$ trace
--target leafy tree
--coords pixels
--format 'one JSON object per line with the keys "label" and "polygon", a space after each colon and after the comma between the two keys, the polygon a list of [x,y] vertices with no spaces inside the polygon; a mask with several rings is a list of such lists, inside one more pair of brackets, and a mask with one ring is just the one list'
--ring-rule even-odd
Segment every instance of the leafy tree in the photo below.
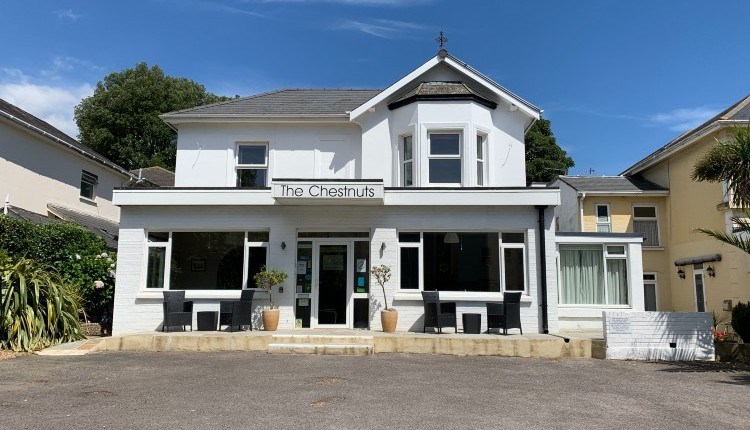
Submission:
{"label": "leafy tree", "polygon": [[[733,138],[725,142],[720,142],[708,150],[697,162],[691,176],[694,181],[724,182],[730,185],[733,192],[732,203],[739,207],[750,208],[750,128],[736,128]],[[750,255],[750,209],[746,209],[744,217],[733,217],[731,221],[738,226],[735,232],[716,231],[700,228],[699,231],[722,242],[737,247]]]}
{"label": "leafy tree", "polygon": [[150,67],[144,61],[133,68],[111,73],[98,83],[93,95],[82,100],[75,110],[75,119],[79,129],[81,142],[96,150],[127,169],[153,165],[174,168],[176,155],[176,132],[160,119],[159,115],[168,112],[226,100],[229,98],[208,93],[204,86],[188,79],[168,76],[156,65]]}
{"label": "leafy tree", "polygon": [[563,175],[568,173],[568,169],[574,166],[574,161],[563,149],[558,146],[552,131],[550,121],[546,119],[540,119],[530,128],[525,137],[525,149],[527,182],[549,182],[559,175]]}

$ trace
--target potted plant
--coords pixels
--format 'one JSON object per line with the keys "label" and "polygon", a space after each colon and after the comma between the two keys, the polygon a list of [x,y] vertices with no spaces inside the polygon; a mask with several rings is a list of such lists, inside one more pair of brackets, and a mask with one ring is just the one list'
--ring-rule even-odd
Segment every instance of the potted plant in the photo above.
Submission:
{"label": "potted plant", "polygon": [[274,287],[286,281],[289,275],[274,268],[270,268],[263,266],[261,270],[254,275],[254,280],[258,288],[268,292],[269,298],[270,306],[262,311],[263,326],[265,331],[273,331],[277,330],[280,312],[272,297],[272,291]]}
{"label": "potted plant", "polygon": [[386,293],[385,290],[385,284],[388,283],[391,277],[391,270],[389,266],[385,265],[381,265],[372,268],[371,272],[374,279],[381,287],[383,294],[385,308],[381,312],[381,323],[383,331],[387,333],[393,333],[396,329],[398,317],[398,313],[395,309],[388,306]]}

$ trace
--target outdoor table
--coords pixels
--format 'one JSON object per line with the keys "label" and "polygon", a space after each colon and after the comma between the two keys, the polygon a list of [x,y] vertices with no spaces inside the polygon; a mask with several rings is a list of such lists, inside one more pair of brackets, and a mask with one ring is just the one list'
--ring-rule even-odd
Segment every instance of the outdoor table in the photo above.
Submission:
{"label": "outdoor table", "polygon": [[463,329],[464,334],[479,334],[481,330],[481,314],[475,313],[463,313],[462,315]]}
{"label": "outdoor table", "polygon": [[201,311],[197,313],[197,331],[216,331],[217,329],[219,312],[215,311]]}

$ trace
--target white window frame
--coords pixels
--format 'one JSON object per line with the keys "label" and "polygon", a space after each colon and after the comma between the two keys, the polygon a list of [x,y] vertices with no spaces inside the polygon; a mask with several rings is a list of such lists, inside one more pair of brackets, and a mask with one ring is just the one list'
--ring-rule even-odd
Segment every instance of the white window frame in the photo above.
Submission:
{"label": "white window frame", "polygon": [[[604,294],[604,304],[562,303],[558,306],[565,307],[621,308],[632,308],[633,291],[632,290],[632,272],[630,262],[628,256],[628,245],[624,243],[587,244],[579,243],[574,244],[566,243],[561,243],[562,247],[585,248],[593,248],[601,245],[603,252],[603,266]],[[624,304],[608,304],[609,300],[607,270],[607,261],[616,259],[625,260],[626,262],[625,266],[627,279],[628,299],[628,303]],[[607,246],[624,246],[625,250],[624,254],[609,254]],[[560,262],[559,247],[558,249],[558,280],[562,280],[562,268]],[[562,281],[558,282],[558,298],[562,296]]]}
{"label": "white window frame", "polygon": [[250,248],[265,248],[266,259],[265,264],[267,267],[269,263],[269,242],[252,242],[248,240],[249,232],[260,232],[258,233],[266,232],[271,233],[266,230],[253,230],[251,231],[246,231],[244,235],[243,274],[242,289],[249,290],[260,291],[260,288],[248,288],[249,274],[249,264],[248,260]]}
{"label": "white window frame", "polygon": [[[476,180],[476,186],[486,186],[487,184],[488,173],[487,170],[487,148],[488,134],[480,132],[476,136],[476,164],[475,168],[477,169]],[[479,171],[479,167],[481,163],[482,168],[482,172],[480,177]],[[481,150],[482,158],[479,157],[479,151]]]}
{"label": "white window frame", "polygon": [[[506,290],[509,292],[522,292],[522,295],[528,295],[528,264],[527,257],[528,253],[526,247],[528,241],[527,236],[525,231],[503,231],[498,232],[499,246],[499,251],[500,283],[500,292],[503,293],[506,291],[505,262],[505,249],[522,249],[523,273],[523,278],[524,286],[523,290]],[[524,235],[524,243],[504,243],[502,240],[503,233],[519,233]]]}
{"label": "white window frame", "polygon": [[[595,213],[594,213],[596,228],[595,232],[600,232],[599,229],[600,226],[605,226],[608,228],[608,232],[612,232],[611,213],[611,206],[607,203],[595,203]],[[602,206],[607,208],[607,214],[606,221],[600,221],[599,212],[599,207],[603,207]]]}
{"label": "white window frame", "polygon": [[[465,169],[463,157],[464,152],[463,145],[463,131],[461,130],[450,129],[442,130],[433,129],[427,131],[427,177],[426,175],[427,183],[431,186],[452,186],[459,187],[463,184],[465,172]],[[456,183],[434,183],[430,181],[430,161],[433,160],[458,160],[460,169],[460,180]],[[434,134],[443,134],[458,135],[458,154],[441,154],[433,155],[431,152],[431,136]]]}
{"label": "white window frame", "polygon": [[[643,244],[643,248],[657,248],[661,247],[661,237],[659,217],[659,209],[657,204],[644,203],[634,204],[632,208],[632,214],[634,225],[636,221],[656,221],[657,242],[656,245],[649,245]],[[654,209],[654,217],[635,217],[635,209],[640,207],[646,207]]]}
{"label": "white window frame", "polygon": [[[146,242],[145,253],[143,265],[143,271],[141,291],[160,291],[169,290],[168,286],[170,285],[171,263],[172,231],[168,231],[168,238],[166,242],[149,242],[148,239],[149,231],[144,231],[144,238]],[[164,276],[162,288],[148,288],[148,260],[151,247],[152,248],[165,248]],[[155,231],[164,232],[163,230],[153,230]]]}
{"label": "white window frame", "polygon": [[[423,256],[423,234],[421,231],[397,230],[398,252],[397,258],[398,266],[398,287],[397,292],[403,293],[416,292],[420,292],[424,291],[423,276],[424,267]],[[401,289],[401,250],[404,248],[418,248],[418,289]],[[419,234],[419,242],[402,242],[398,241],[398,235],[401,233],[406,233]]]}
{"label": "white window frame", "polygon": [[[416,184],[416,177],[414,157],[415,153],[414,139],[412,135],[404,135],[400,137],[401,143],[401,152],[402,156],[400,169],[401,173],[401,185],[405,187],[414,187]],[[407,162],[411,164],[411,185],[406,184],[406,166]],[[411,158],[407,159],[406,156],[406,142],[408,138],[411,146]]]}
{"label": "white window frame", "polygon": [[[654,287],[655,301],[656,309],[658,312],[659,306],[659,295],[658,278],[658,274],[654,272],[643,272],[644,298],[644,307],[645,305],[645,285],[653,285]],[[652,276],[654,279],[646,279],[647,276]]]}
{"label": "white window frame", "polygon": [[[97,194],[97,186],[99,182],[98,175],[95,174],[83,169],[81,175],[81,182],[79,190],[79,197],[88,201],[95,201]],[[91,184],[92,188],[92,193],[91,197],[83,195],[83,183]],[[92,180],[86,180],[90,178]]]}
{"label": "white window frame", "polygon": [[[261,142],[245,141],[236,143],[234,162],[235,166],[234,170],[235,174],[235,179],[234,183],[235,187],[238,187],[237,182],[239,178],[239,171],[247,169],[266,169],[266,182],[264,186],[268,188],[270,180],[269,155],[269,142]],[[265,147],[265,159],[263,164],[240,164],[239,162],[240,148],[247,146]]]}

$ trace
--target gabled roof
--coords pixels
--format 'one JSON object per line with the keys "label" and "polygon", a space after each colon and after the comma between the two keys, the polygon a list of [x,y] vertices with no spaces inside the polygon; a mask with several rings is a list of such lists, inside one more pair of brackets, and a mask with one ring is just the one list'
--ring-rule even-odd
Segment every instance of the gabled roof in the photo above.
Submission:
{"label": "gabled roof", "polygon": [[350,117],[353,120],[357,118],[379,103],[388,99],[404,89],[410,83],[440,63],[444,63],[482,85],[487,91],[500,99],[516,107],[533,119],[539,119],[542,110],[528,102],[500,85],[467,64],[449,54],[442,56],[439,54],[433,57],[416,69],[393,84],[351,112]]}
{"label": "gabled roof", "polygon": [[366,89],[282,89],[246,97],[163,114],[161,118],[167,121],[174,119],[204,117],[296,117],[300,116],[321,117],[330,116],[347,117],[348,113],[380,92],[380,90]]}
{"label": "gabled roof", "polygon": [[144,168],[136,169],[129,171],[138,178],[145,180],[154,185],[160,187],[173,187],[175,182],[175,173],[160,166],[153,166]]}
{"label": "gabled roof", "polygon": [[132,176],[128,171],[110,160],[74,139],[52,125],[8,102],[0,98],[0,118],[4,118],[18,125],[59,144],[80,155],[82,155],[99,163],[110,169],[132,178]]}
{"label": "gabled roof", "polygon": [[620,174],[629,175],[636,174],[653,165],[670,155],[686,147],[692,143],[697,139],[717,129],[726,124],[744,123],[750,121],[750,94],[697,127],[684,133],[634,164]]}
{"label": "gabled roof", "polygon": [[571,176],[566,175],[558,177],[558,179],[580,192],[608,194],[664,194],[668,193],[668,189],[646,179],[638,176]]}
{"label": "gabled roof", "polygon": [[389,103],[388,107],[392,110],[411,103],[419,101],[436,101],[459,100],[471,100],[492,109],[497,108],[497,103],[492,101],[479,90],[472,88],[474,86],[463,82],[452,82],[431,81],[420,83],[405,92],[393,101]]}

